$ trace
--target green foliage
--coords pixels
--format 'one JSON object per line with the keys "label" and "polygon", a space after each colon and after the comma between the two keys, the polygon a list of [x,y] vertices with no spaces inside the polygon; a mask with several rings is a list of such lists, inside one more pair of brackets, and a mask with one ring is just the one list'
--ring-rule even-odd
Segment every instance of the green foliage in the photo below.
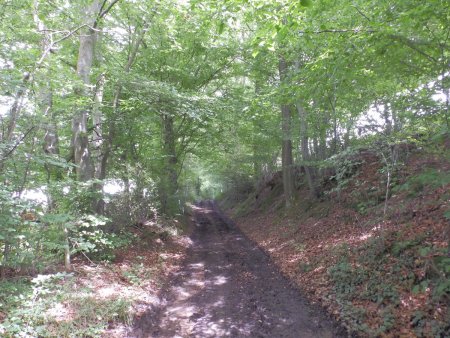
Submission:
{"label": "green foliage", "polygon": [[[439,304],[446,304],[450,296],[449,283],[449,271],[450,261],[446,255],[444,250],[425,243],[427,237],[421,236],[408,240],[400,240],[403,235],[392,233],[383,238],[375,238],[358,248],[353,248],[358,258],[356,262],[350,263],[345,253],[348,249],[337,249],[336,254],[342,257],[340,261],[328,270],[328,274],[333,284],[336,301],[342,306],[341,310],[346,321],[352,329],[356,329],[366,334],[375,336],[389,332],[395,323],[395,319],[393,309],[400,304],[400,293],[409,292],[416,294],[431,291],[432,297],[429,304],[421,304],[426,308],[433,308]],[[365,313],[356,308],[352,302],[358,303],[362,301],[376,303],[381,310],[380,315],[384,323],[375,331],[362,324],[365,320]],[[411,320],[416,330],[423,335],[427,332],[445,332],[447,324],[432,318],[419,310]],[[417,274],[417,270],[423,272]]]}
{"label": "green foliage", "polygon": [[393,246],[392,247],[392,253],[396,256],[400,256],[400,254],[406,250],[416,246],[419,242],[415,240],[408,240],[406,241],[401,241],[395,242]]}
{"label": "green foliage", "polygon": [[[290,130],[294,162],[310,166],[315,185],[332,175],[331,192],[341,193],[354,177],[361,163],[358,149],[367,144],[379,153],[385,163],[381,173],[390,180],[382,197],[378,186],[354,193],[359,202],[353,207],[363,215],[384,199],[387,207],[390,187],[416,195],[427,189],[444,187],[450,183],[450,175],[442,169],[427,169],[398,186],[395,174],[399,165],[395,150],[406,141],[448,160],[445,150],[449,136],[448,95],[449,85],[448,6],[441,1],[342,1],[237,0],[201,1],[119,1],[96,18],[99,29],[87,85],[80,79],[77,68],[80,39],[84,34],[85,16],[80,15],[89,1],[15,0],[0,3],[0,265],[3,275],[34,274],[62,261],[63,253],[82,254],[92,259],[113,259],[114,250],[131,242],[125,231],[132,224],[182,212],[185,201],[222,195],[232,204],[245,201],[236,212],[246,214],[255,203],[254,187],[259,177],[269,177],[280,170],[281,158],[280,105],[305,108],[304,119],[292,114]],[[336,286],[335,291],[349,319],[364,315],[361,310],[348,303],[354,292],[367,286],[364,297],[374,302],[396,304],[398,296],[391,280],[383,281],[375,262],[392,256],[398,262],[392,266],[392,275],[414,270],[413,252],[432,267],[422,279],[407,274],[400,283],[419,292],[429,287],[439,301],[448,299],[448,261],[437,257],[430,261],[434,248],[416,239],[389,241],[383,238],[368,242],[365,255],[357,263],[344,259],[328,271]],[[89,112],[88,123],[80,134],[86,137],[85,162],[90,180],[77,179],[74,150],[77,127],[71,123],[82,108]],[[15,332],[14,325],[24,330],[23,335],[40,336],[42,304],[32,308],[28,302],[23,313],[10,318],[8,332]],[[104,322],[84,331],[76,323],[55,329],[54,335],[98,335]],[[282,183],[277,183],[259,207],[265,209],[282,195]],[[107,178],[124,188],[112,197],[101,190]],[[26,193],[39,188],[47,201],[26,202]],[[387,306],[379,335],[392,327],[392,314]],[[135,265],[126,278],[138,284],[140,267]],[[280,82],[279,65],[282,57],[288,65],[285,78]],[[88,321],[93,312],[87,304],[79,321]],[[11,295],[27,294],[26,288],[14,290],[10,284]],[[33,323],[27,333],[22,317]],[[112,304],[122,314],[125,304]],[[107,304],[91,302],[97,307],[109,308]],[[300,151],[303,140],[307,146],[306,154]],[[2,301],[18,304],[19,298]],[[55,142],[48,148],[51,134]],[[33,219],[22,219],[29,212]]]}
{"label": "green foliage", "polygon": [[131,300],[120,298],[112,300],[100,300],[89,296],[79,297],[74,296],[66,300],[76,309],[76,313],[73,319],[66,321],[56,321],[50,322],[46,328],[48,330],[44,337],[59,336],[57,337],[90,336],[94,337],[101,335],[110,324],[119,322],[130,326],[132,317],[130,313]]}
{"label": "green foliage", "polygon": [[435,189],[450,184],[450,173],[442,170],[432,168],[428,168],[423,170],[420,174],[410,177],[408,179],[405,183],[396,187],[396,191],[404,191],[408,193],[413,196],[424,191],[426,189]]}
{"label": "green foliage", "polygon": [[[131,300],[122,298],[102,300],[93,298],[89,293],[89,289],[82,292],[73,289],[71,284],[72,276],[63,272],[50,275],[39,275],[30,281],[23,280],[13,283],[0,281],[0,291],[8,291],[1,300],[6,317],[0,325],[0,335],[5,336],[30,336],[51,337],[100,336],[110,323],[117,322],[131,324]],[[64,318],[59,318],[62,314],[60,308],[62,303],[70,308],[71,314]]]}
{"label": "green foliage", "polygon": [[125,278],[131,283],[135,285],[141,285],[144,280],[148,280],[151,276],[152,272],[146,266],[145,267],[143,262],[139,262],[139,256],[138,258],[138,262],[133,263],[130,269],[126,270],[122,272],[123,277]]}
{"label": "green foliage", "polygon": [[444,217],[448,220],[450,221],[450,210],[449,210],[445,212],[444,213]]}
{"label": "green foliage", "polygon": [[38,258],[35,251],[36,243],[42,237],[42,225],[31,220],[22,220],[21,215],[25,213],[29,210],[34,207],[33,204],[23,200],[15,198],[13,193],[4,188],[0,188],[0,217],[2,221],[0,223],[0,244],[3,249],[0,253],[0,261],[1,267],[4,271],[8,269],[14,270],[19,269],[27,270],[30,266],[35,265]]}
{"label": "green foliage", "polygon": [[2,284],[2,288],[6,287],[13,292],[6,297],[5,302],[5,310],[7,310],[7,316],[0,325],[0,334],[7,336],[39,336],[45,334],[46,330],[44,325],[46,320],[45,315],[46,312],[58,298],[62,290],[61,285],[59,282],[71,276],[62,273],[58,273],[53,275],[39,275],[31,281],[23,280],[18,282],[18,287],[14,288],[9,287],[8,283]]}
{"label": "green foliage", "polygon": [[340,191],[349,183],[352,178],[356,173],[357,169],[362,163],[358,156],[360,151],[358,148],[349,148],[344,151],[331,157],[324,162],[322,166],[325,168],[329,167],[334,169],[335,174],[329,178],[336,181],[338,185],[331,191]]}
{"label": "green foliage", "polygon": [[349,323],[346,325],[348,332],[362,332],[366,334],[373,333],[371,329],[364,322],[365,318],[367,317],[366,310],[360,307],[355,307],[351,302],[338,300],[338,302],[341,308],[342,317],[345,323]]}
{"label": "green foliage", "polygon": [[[414,313],[411,319],[411,323],[414,328],[414,330],[418,337],[425,337],[431,334],[435,337],[445,337],[449,331],[450,327],[449,325],[443,325],[439,321],[432,319],[430,320],[425,312],[417,309]],[[430,329],[431,327],[431,333]]]}
{"label": "green foliage", "polygon": [[304,273],[307,273],[313,270],[316,267],[312,264],[308,263],[301,263],[299,266],[299,270]]}
{"label": "green foliage", "polygon": [[367,273],[363,268],[354,267],[346,260],[344,259],[329,269],[328,273],[333,281],[336,294],[340,299],[351,300],[355,293],[357,287],[363,283],[366,279]]}

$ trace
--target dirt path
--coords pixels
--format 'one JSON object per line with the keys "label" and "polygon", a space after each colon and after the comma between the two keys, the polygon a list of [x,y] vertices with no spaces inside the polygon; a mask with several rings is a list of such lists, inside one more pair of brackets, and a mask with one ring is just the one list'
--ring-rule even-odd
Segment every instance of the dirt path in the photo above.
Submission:
{"label": "dirt path", "polygon": [[160,308],[151,310],[138,321],[132,337],[292,337],[338,337],[332,323],[307,304],[300,294],[290,286],[271,263],[263,252],[247,239],[220,213],[212,202],[203,202],[194,209],[195,229],[192,237],[193,243],[184,267],[174,278],[163,295],[164,300]]}

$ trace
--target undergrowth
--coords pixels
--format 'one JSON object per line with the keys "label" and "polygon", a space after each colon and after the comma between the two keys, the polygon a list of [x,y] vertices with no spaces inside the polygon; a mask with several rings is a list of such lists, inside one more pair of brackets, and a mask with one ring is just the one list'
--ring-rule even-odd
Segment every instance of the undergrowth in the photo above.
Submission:
{"label": "undergrowth", "polygon": [[96,299],[89,288],[80,289],[74,288],[75,277],[71,274],[63,273],[57,273],[48,275],[39,275],[32,279],[23,278],[12,281],[4,281],[0,283],[0,302],[3,319],[0,325],[0,336],[7,337],[78,337],[98,336],[112,323],[120,322],[128,325],[131,321],[131,299],[116,297],[109,299]]}
{"label": "undergrowth", "polygon": [[[388,235],[371,239],[365,244],[351,249],[351,254],[343,250],[339,262],[328,269],[328,275],[333,283],[333,292],[336,299],[341,308],[343,318],[349,325],[349,329],[361,332],[373,337],[392,332],[395,322],[395,313],[401,310],[401,304],[404,295],[410,294],[421,299],[421,295],[431,294],[427,302],[419,306],[410,320],[418,337],[443,337],[450,332],[450,313],[443,305],[450,301],[450,258],[444,255],[446,251],[427,242],[425,236],[420,235],[411,240],[402,240],[402,233],[394,232]],[[368,313],[360,306],[354,304],[371,303],[382,322],[371,327],[367,325],[367,319]],[[445,313],[436,313],[435,309],[443,307]]]}

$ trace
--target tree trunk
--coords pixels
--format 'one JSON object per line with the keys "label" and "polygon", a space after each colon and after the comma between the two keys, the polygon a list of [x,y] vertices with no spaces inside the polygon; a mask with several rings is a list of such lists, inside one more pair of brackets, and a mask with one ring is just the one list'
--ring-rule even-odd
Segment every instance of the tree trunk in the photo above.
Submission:
{"label": "tree trunk", "polygon": [[320,160],[320,152],[318,136],[314,136],[312,141],[313,143],[313,154],[312,154],[314,159],[316,160]]}
{"label": "tree trunk", "polygon": [[[53,156],[59,156],[59,141],[57,127],[52,110],[53,104],[53,92],[49,80],[51,77],[51,72],[49,67],[40,74],[40,78],[36,77],[40,83],[37,87],[36,94],[37,108],[44,118],[44,127],[43,150],[45,154]],[[42,55],[45,55],[52,48],[51,43],[51,35],[44,23],[39,17],[38,12],[39,2],[35,0],[33,18],[38,30],[43,34],[41,45]],[[47,182],[49,185],[53,174],[59,180],[61,177],[61,168],[55,166],[50,164],[45,164],[45,169],[47,173]],[[55,208],[56,206],[50,190],[46,194],[47,200],[47,204],[50,210]]]}
{"label": "tree trunk", "polygon": [[314,176],[311,167],[306,163],[310,158],[308,148],[307,122],[306,117],[306,112],[300,103],[301,102],[297,102],[296,105],[297,111],[299,116],[300,124],[301,149],[301,154],[303,165],[305,172],[305,174],[310,192],[311,198],[316,199],[318,196],[318,191],[315,184],[314,180]]}
{"label": "tree trunk", "polygon": [[52,106],[52,94],[51,90],[48,85],[38,95],[40,97],[38,106],[43,113],[46,121],[45,130],[43,149],[46,154],[55,155],[59,155],[60,152],[59,147],[59,139],[56,124],[51,110]]}
{"label": "tree trunk", "polygon": [[9,118],[7,130],[6,137],[3,137],[2,141],[10,142],[13,138],[13,134],[15,130],[17,119],[23,107],[23,101],[25,97],[28,90],[27,89],[28,82],[30,81],[31,77],[30,73],[25,73],[23,77],[21,86],[15,96],[13,104],[10,109],[8,116]]}
{"label": "tree trunk", "polygon": [[101,74],[98,79],[94,99],[93,114],[92,118],[93,126],[93,132],[92,136],[93,140],[92,156],[94,173],[94,178],[98,181],[94,183],[94,190],[97,195],[94,201],[94,209],[97,214],[104,214],[104,209],[105,203],[103,199],[103,181],[106,176],[106,159],[103,159],[107,153],[105,151],[103,136],[103,118],[102,109],[105,79],[105,74]]}
{"label": "tree trunk", "polygon": [[9,257],[10,245],[8,241],[6,239],[4,243],[3,255],[2,264],[0,267],[0,278],[5,280],[6,276],[7,269]]}
{"label": "tree trunk", "polygon": [[[262,170],[261,155],[263,154],[264,150],[259,138],[258,135],[261,128],[260,117],[255,117],[257,118],[252,119],[253,135],[252,139],[253,161],[253,165],[254,179],[256,183],[262,174]],[[256,80],[255,83],[255,97],[258,98],[260,91],[260,81]]]}
{"label": "tree trunk", "polygon": [[351,117],[347,120],[346,125],[346,131],[344,137],[344,150],[348,148],[350,145],[350,136],[352,131],[354,127],[354,119]]}
{"label": "tree trunk", "polygon": [[25,73],[22,80],[22,84],[16,94],[12,105],[8,113],[8,124],[6,134],[1,133],[0,142],[2,143],[6,143],[6,146],[0,155],[0,173],[3,171],[6,159],[10,153],[10,143],[12,142],[14,133],[16,126],[17,120],[23,107],[23,102],[26,95],[28,91],[27,87],[29,82],[30,82],[31,76],[29,73]]}
{"label": "tree trunk", "polygon": [[177,167],[178,163],[178,159],[176,151],[176,142],[175,144],[176,136],[174,130],[174,117],[170,114],[161,114],[162,123],[163,149],[163,165],[164,171],[162,172],[161,179],[162,184],[160,193],[161,195],[161,202],[162,212],[172,216],[176,212],[177,208],[178,173]]}
{"label": "tree trunk", "polygon": [[86,181],[92,178],[94,170],[92,166],[87,129],[90,107],[89,102],[92,90],[91,91],[90,74],[95,54],[95,46],[97,38],[97,34],[94,28],[100,8],[100,4],[98,0],[94,0],[84,13],[86,19],[85,22],[89,27],[80,36],[80,41],[77,65],[77,73],[84,85],[76,91],[79,97],[84,100],[82,109],[75,113],[72,123],[72,140],[73,156],[76,167],[77,177],[79,181]]}
{"label": "tree trunk", "polygon": [[383,117],[385,121],[385,129],[386,135],[391,135],[392,133],[392,123],[390,111],[390,107],[388,103],[383,103]]}
{"label": "tree trunk", "polygon": [[[282,129],[282,173],[284,194],[286,207],[290,207],[294,197],[294,184],[293,165],[292,146],[291,123],[291,110],[289,104],[282,104],[281,107]],[[286,80],[287,64],[283,56],[280,56],[279,61],[279,67],[280,85]]]}
{"label": "tree trunk", "polygon": [[66,271],[70,271],[72,270],[71,263],[70,242],[69,239],[69,231],[65,225],[63,225],[64,239],[64,261],[65,269]]}

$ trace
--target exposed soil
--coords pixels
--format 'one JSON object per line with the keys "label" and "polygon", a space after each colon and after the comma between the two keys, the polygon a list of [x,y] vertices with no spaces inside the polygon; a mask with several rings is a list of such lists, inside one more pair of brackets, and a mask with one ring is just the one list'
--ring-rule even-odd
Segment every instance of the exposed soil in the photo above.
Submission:
{"label": "exposed soil", "polygon": [[163,301],[158,307],[154,307],[138,319],[131,337],[337,337],[344,335],[338,333],[335,324],[318,309],[310,306],[297,289],[293,288],[258,247],[245,237],[224,215],[220,213],[212,202],[203,202],[193,209],[194,227],[192,238],[193,244],[188,253],[184,266],[176,273],[162,295]]}

